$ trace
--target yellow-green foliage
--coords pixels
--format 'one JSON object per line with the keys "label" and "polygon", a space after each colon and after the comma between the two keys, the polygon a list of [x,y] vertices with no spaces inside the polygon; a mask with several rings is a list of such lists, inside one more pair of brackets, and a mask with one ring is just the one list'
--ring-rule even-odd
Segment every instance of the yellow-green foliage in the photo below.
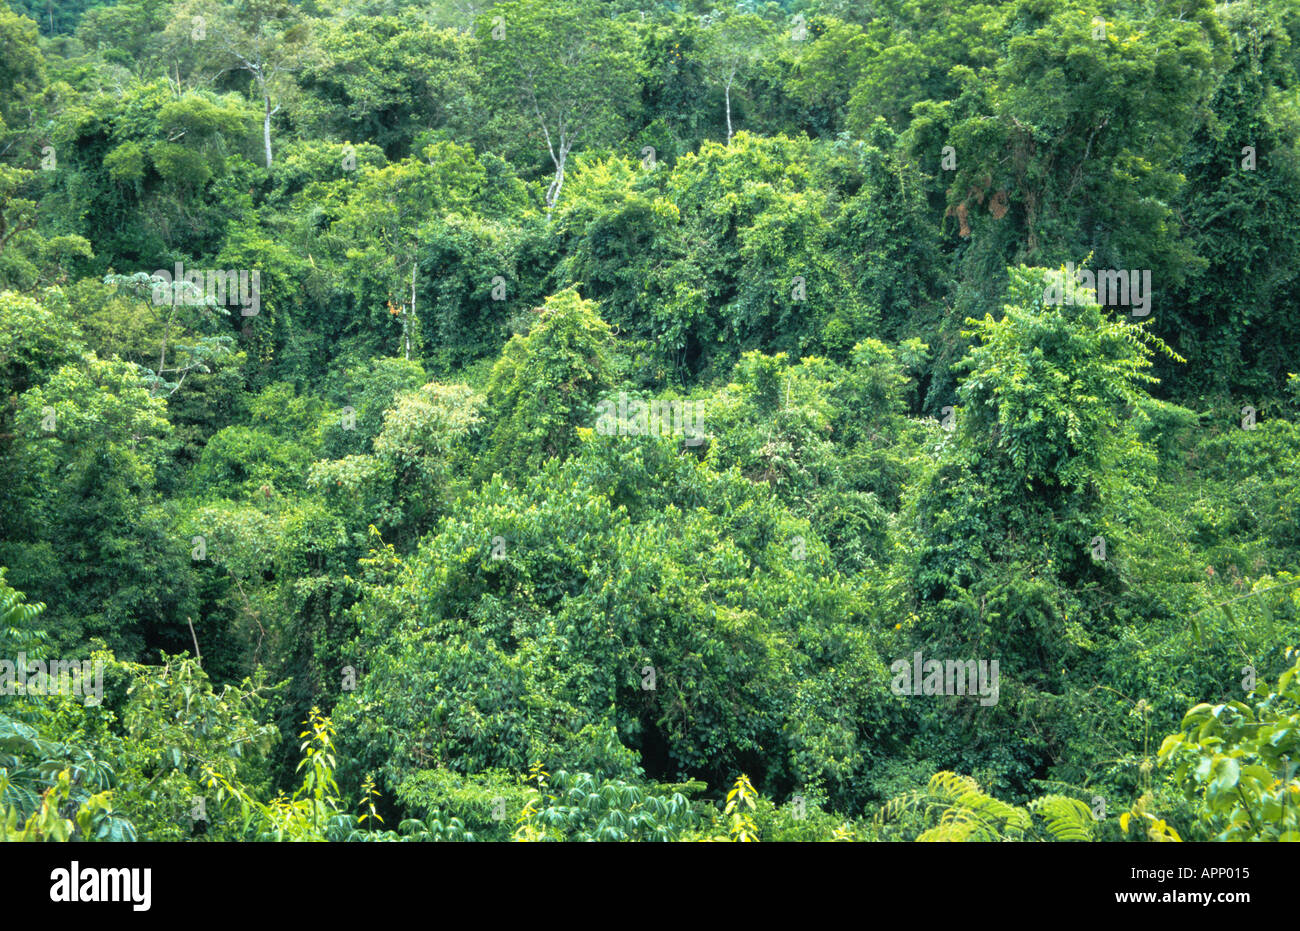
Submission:
{"label": "yellow-green foliage", "polygon": [[893,821],[918,832],[914,840],[930,842],[972,841],[977,842],[1051,840],[1060,841],[1088,841],[1094,838],[1094,820],[1090,808],[1079,800],[1056,794],[1043,796],[1022,807],[1004,802],[988,794],[974,778],[942,770],[931,778],[926,788],[899,796],[886,803],[874,821],[879,827]]}

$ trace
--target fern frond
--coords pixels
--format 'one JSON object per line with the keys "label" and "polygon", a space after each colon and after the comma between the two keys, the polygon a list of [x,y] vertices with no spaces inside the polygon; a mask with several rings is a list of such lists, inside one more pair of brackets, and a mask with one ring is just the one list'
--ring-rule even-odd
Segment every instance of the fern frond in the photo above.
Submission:
{"label": "fern frond", "polygon": [[954,842],[969,841],[984,842],[1021,839],[1032,826],[1032,818],[1028,811],[997,799],[986,793],[974,778],[942,770],[932,776],[925,790],[902,795],[887,803],[876,818],[877,823],[896,818],[911,808],[936,809],[940,811],[937,824],[922,832],[916,839],[922,842]]}
{"label": "fern frond", "polygon": [[1060,795],[1046,795],[1030,803],[1029,808],[1032,812],[1042,818],[1046,829],[1053,839],[1060,841],[1074,841],[1079,842],[1092,840],[1094,820],[1090,809],[1081,801]]}

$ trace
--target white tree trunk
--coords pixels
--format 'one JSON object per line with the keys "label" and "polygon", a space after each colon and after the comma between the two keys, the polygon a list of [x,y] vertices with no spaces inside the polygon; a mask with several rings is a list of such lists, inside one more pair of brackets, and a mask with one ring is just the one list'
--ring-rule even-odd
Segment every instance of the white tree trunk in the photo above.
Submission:
{"label": "white tree trunk", "polygon": [[[416,276],[418,263],[413,260],[412,266],[411,283],[411,294],[410,309],[411,325],[413,325],[416,318]],[[410,326],[405,329],[405,359],[409,361],[411,344],[410,335]]]}
{"label": "white tree trunk", "polygon": [[269,170],[272,166],[271,122],[271,118],[274,112],[271,107],[271,102],[269,96],[264,94],[264,142],[266,166]]}
{"label": "white tree trunk", "polygon": [[552,209],[556,203],[563,185],[565,164],[567,159],[567,149],[562,145],[558,155],[553,159],[556,167],[555,176],[547,191],[546,202],[549,222]]}
{"label": "white tree trunk", "polygon": [[731,117],[730,90],[735,73],[734,70],[728,79],[725,86],[725,106],[726,112],[727,144],[729,145],[733,135],[732,121]]}

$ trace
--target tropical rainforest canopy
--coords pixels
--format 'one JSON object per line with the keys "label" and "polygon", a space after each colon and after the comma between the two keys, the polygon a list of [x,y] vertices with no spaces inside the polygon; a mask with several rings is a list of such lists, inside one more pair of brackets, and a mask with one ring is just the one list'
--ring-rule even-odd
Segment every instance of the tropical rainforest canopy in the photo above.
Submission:
{"label": "tropical rainforest canopy", "polygon": [[1300,0],[792,0],[782,3],[618,0],[7,0],[0,26],[0,840],[1299,840],[1300,820]]}

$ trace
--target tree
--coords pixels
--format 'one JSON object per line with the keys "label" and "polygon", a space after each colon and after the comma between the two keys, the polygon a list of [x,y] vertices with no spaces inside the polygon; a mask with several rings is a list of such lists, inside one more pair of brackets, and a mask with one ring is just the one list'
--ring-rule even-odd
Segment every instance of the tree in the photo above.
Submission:
{"label": "tree", "polygon": [[[943,655],[990,657],[1018,674],[1003,686],[1001,700],[954,731],[919,706],[919,731],[935,726],[953,746],[935,753],[945,766],[982,767],[990,757],[1025,791],[1024,779],[1060,750],[1065,717],[1030,697],[1071,691],[1066,669],[1090,666],[1089,656],[1114,633],[1116,602],[1123,601],[1143,544],[1133,529],[1144,517],[1135,510],[1156,485],[1152,451],[1141,443],[1132,411],[1143,402],[1153,354],[1170,351],[1141,324],[1130,324],[1082,296],[1076,305],[1046,301],[1053,274],[1045,269],[1011,268],[1009,294],[1000,319],[967,320],[978,342],[956,367],[965,376],[940,425],[931,421],[936,452],[904,494],[899,539],[907,555],[892,567],[909,595],[901,606],[912,647]],[[1038,738],[1007,748],[999,737],[1004,727],[1030,727],[1021,714],[1031,717]]]}
{"label": "tree", "polygon": [[487,92],[497,100],[517,103],[522,119],[542,132],[554,173],[544,199],[549,214],[559,198],[569,154],[580,144],[595,145],[607,140],[621,125],[621,114],[630,107],[637,87],[637,72],[624,30],[602,13],[599,4],[586,0],[558,6],[539,0],[516,0],[496,6],[476,23],[480,60],[488,83]]}
{"label": "tree", "polygon": [[46,85],[45,61],[39,50],[37,26],[32,20],[6,7],[0,10],[0,86],[7,88],[4,98],[0,103],[0,142],[6,143],[0,150],[0,157],[11,155],[10,148],[30,130],[36,114],[36,106]]}
{"label": "tree", "polygon": [[266,757],[280,735],[266,721],[270,693],[260,669],[253,678],[216,687],[198,659],[185,655],[161,655],[159,665],[113,663],[111,672],[126,679],[126,699],[121,710],[122,744],[114,758],[123,778],[114,798],[131,815],[150,839],[187,840],[197,827],[195,800],[202,799],[202,833],[218,839],[242,839],[242,835],[217,817],[221,802],[208,793],[213,780],[242,788],[264,781]]}
{"label": "tree", "polygon": [[725,110],[726,144],[730,145],[733,135],[732,112],[732,90],[738,80],[743,81],[752,65],[762,53],[763,48],[772,30],[763,19],[752,13],[731,12],[706,22],[703,59],[710,82],[723,90]]}
{"label": "tree", "polygon": [[1078,294],[1078,303],[1051,303],[1052,276],[1065,273],[1021,268],[1010,270],[1011,285],[1002,317],[967,321],[979,342],[956,367],[967,374],[958,393],[962,404],[961,430],[1001,464],[1003,476],[1028,488],[1077,491],[1103,474],[1124,412],[1137,400],[1142,386],[1156,381],[1146,371],[1157,352],[1174,355],[1159,339],[1149,334],[1147,326],[1112,316],[1092,300],[1094,293]]}
{"label": "tree", "polygon": [[[115,3],[95,6],[85,11],[76,30],[76,39],[87,49],[97,49],[103,56],[103,73],[117,81],[147,81],[156,79],[160,73],[172,73],[174,65],[175,48],[167,40],[166,30],[176,8],[174,0],[124,0]],[[185,33],[189,34],[195,25],[187,19]]]}
{"label": "tree", "polygon": [[0,561],[10,566],[15,579],[53,606],[48,629],[65,646],[99,635],[119,654],[133,659],[152,647],[178,648],[191,639],[183,618],[194,613],[188,542],[173,533],[157,499],[158,473],[166,467],[171,450],[171,431],[163,398],[155,396],[145,375],[133,365],[90,356],[59,368],[46,382],[28,390],[19,401],[12,457],[17,486],[6,490],[20,506],[5,516],[6,532],[0,547]]}
{"label": "tree", "polygon": [[[417,305],[422,235],[425,225],[437,229],[437,213],[466,212],[486,186],[486,171],[469,148],[445,141],[426,146],[420,159],[410,158],[373,170],[365,169],[333,228],[346,244],[346,271],[353,284],[358,304],[379,303],[400,320],[402,357],[408,360],[422,346]],[[489,287],[490,276],[481,283]]]}
{"label": "tree", "polygon": [[[960,238],[975,237],[965,261],[965,277],[984,301],[992,300],[1005,266],[1013,264],[1051,265],[1091,253],[1101,268],[1149,268],[1155,280],[1176,282],[1198,264],[1172,214],[1171,195],[1180,184],[1177,155],[1184,151],[1214,80],[1216,49],[1221,33],[1207,0],[1176,17],[1156,16],[1141,22],[1119,15],[1106,22],[1101,39],[1086,10],[1072,6],[1028,12],[1029,27],[1006,25],[1004,52],[978,68],[956,69],[964,89],[947,139],[957,158],[947,189],[947,215],[955,218]],[[1005,16],[1023,15],[1014,3]],[[926,156],[938,170],[938,152]]]}
{"label": "tree", "polygon": [[486,476],[497,470],[510,477],[533,472],[549,459],[564,457],[577,446],[577,428],[594,424],[593,410],[599,393],[613,384],[612,335],[607,324],[598,316],[594,302],[583,300],[574,289],[549,297],[539,312],[539,319],[529,335],[513,337],[494,366],[487,392],[487,418],[490,430],[480,468]]}
{"label": "tree", "polygon": [[1238,700],[1216,703],[1198,703],[1184,715],[1178,732],[1165,737],[1158,753],[1161,764],[1172,769],[1174,780],[1183,787],[1188,797],[1201,802],[1200,816],[1221,841],[1300,841],[1300,777],[1296,777],[1300,755],[1300,660],[1280,675],[1276,689],[1257,699],[1253,706]]}
{"label": "tree", "polygon": [[482,129],[470,118],[477,108],[480,75],[470,67],[473,38],[451,29],[436,29],[420,14],[410,8],[395,16],[359,16],[322,19],[314,34],[321,56],[306,60],[297,75],[303,94],[295,115],[304,136],[371,141],[393,159],[418,154],[417,136],[432,129],[453,128],[457,140],[476,139]]}
{"label": "tree", "polygon": [[[167,282],[156,276],[139,273],[130,276],[112,275],[104,277],[105,284],[116,286],[151,308],[159,335],[158,359],[152,370],[151,395],[165,388],[168,398],[177,392],[191,373],[210,373],[215,362],[229,352],[234,338],[219,331],[220,321],[230,313],[225,306],[217,303],[212,294],[188,281]],[[228,300],[234,303],[234,295],[228,295]]]}
{"label": "tree", "polygon": [[[115,757],[121,743],[105,733],[102,697],[84,688],[78,697],[14,687],[17,683],[27,684],[30,665],[11,680],[13,667],[7,671],[5,689],[8,694],[0,712],[0,842],[40,840],[66,841],[75,837],[80,840],[135,841],[136,829],[132,821],[112,811],[114,776],[122,771]],[[39,624],[46,605],[30,602],[6,583],[4,567],[0,567],[0,656],[27,657],[29,663],[46,661],[51,641]],[[65,817],[69,805],[76,819]]]}
{"label": "tree", "polygon": [[389,399],[381,431],[373,438],[373,453],[316,463],[309,474],[309,485],[320,490],[330,504],[349,516],[354,526],[374,525],[382,529],[386,538],[407,549],[429,530],[462,483],[459,479],[469,465],[469,435],[478,427],[483,398],[466,386],[431,383]]}
{"label": "tree", "polygon": [[[627,779],[640,767],[653,779],[696,777],[716,784],[742,767],[775,792],[818,781],[842,803],[864,796],[860,778],[872,755],[873,734],[892,716],[872,699],[873,682],[884,681],[867,602],[832,571],[829,553],[808,525],[734,470],[719,474],[680,448],[680,439],[591,435],[574,456],[508,483],[499,477],[456,500],[413,558],[394,562],[384,584],[371,588],[357,608],[368,669],[335,713],[360,768],[380,767],[390,786],[440,766],[468,775],[492,766],[519,770],[542,758],[558,768]],[[807,542],[801,559],[790,551],[797,535]],[[421,696],[438,695],[432,708]]]}
{"label": "tree", "polygon": [[1175,206],[1195,245],[1195,253],[1209,263],[1170,294],[1167,309],[1157,320],[1158,330],[1188,361],[1188,366],[1163,365],[1160,375],[1181,393],[1247,391],[1254,396],[1277,393],[1288,373],[1300,367],[1300,340],[1293,296],[1300,259],[1294,238],[1286,233],[1300,222],[1300,182],[1294,126],[1294,104],[1283,90],[1297,81],[1296,33],[1287,34],[1288,18],[1294,30],[1296,14],[1254,3],[1235,3],[1224,8],[1222,18],[1234,56],[1210,103],[1213,114],[1192,136],[1183,166],[1187,179]]}
{"label": "tree", "polygon": [[177,16],[183,32],[191,31],[195,17],[201,17],[205,38],[197,41],[211,42],[218,51],[214,64],[217,76],[227,71],[241,71],[249,76],[263,104],[262,124],[265,167],[269,170],[272,166],[271,120],[281,110],[281,103],[272,103],[284,93],[287,77],[297,66],[308,49],[309,24],[288,0],[232,0],[214,11],[206,5],[192,3],[178,9]]}
{"label": "tree", "polygon": [[0,164],[0,286],[26,291],[33,290],[38,287],[66,283],[71,271],[83,266],[94,256],[90,243],[80,235],[74,234],[47,236],[38,227],[37,202],[24,194],[36,193],[40,186],[39,172]]}
{"label": "tree", "polygon": [[[62,365],[72,361],[80,356],[81,345],[79,329],[57,291],[35,298],[9,291],[0,291],[0,395],[11,399],[14,406],[22,393],[45,380]],[[0,415],[0,440],[13,439],[6,432],[11,425],[13,411],[7,407]]]}
{"label": "tree", "polygon": [[769,138],[742,131],[729,146],[707,141],[698,152],[680,157],[666,181],[669,197],[681,216],[681,237],[690,243],[688,256],[665,276],[674,286],[663,306],[652,306],[654,315],[668,318],[673,345],[693,354],[696,371],[721,363],[725,371],[744,350],[784,351],[794,357],[815,352],[843,358],[856,342],[872,333],[875,321],[846,276],[847,269],[834,250],[835,233],[828,218],[838,206],[815,181],[814,167],[820,154],[809,140],[779,136]]}
{"label": "tree", "polygon": [[175,261],[218,252],[232,220],[251,206],[247,179],[257,169],[241,156],[252,116],[243,97],[232,93],[219,98],[208,91],[177,93],[161,81],[129,84],[119,92],[90,93],[82,106],[69,108],[54,129],[59,167],[51,180],[52,191],[41,203],[49,206],[48,225],[54,229],[75,230],[93,245],[98,270],[144,271],[173,267]]}
{"label": "tree", "polygon": [[408,160],[366,175],[351,206],[355,212],[341,221],[353,230],[357,246],[349,250],[349,259],[361,279],[381,271],[388,312],[400,320],[402,358],[410,360],[413,343],[418,347],[417,278],[419,267],[415,241],[419,224],[427,215],[434,196],[434,178],[426,163]]}

